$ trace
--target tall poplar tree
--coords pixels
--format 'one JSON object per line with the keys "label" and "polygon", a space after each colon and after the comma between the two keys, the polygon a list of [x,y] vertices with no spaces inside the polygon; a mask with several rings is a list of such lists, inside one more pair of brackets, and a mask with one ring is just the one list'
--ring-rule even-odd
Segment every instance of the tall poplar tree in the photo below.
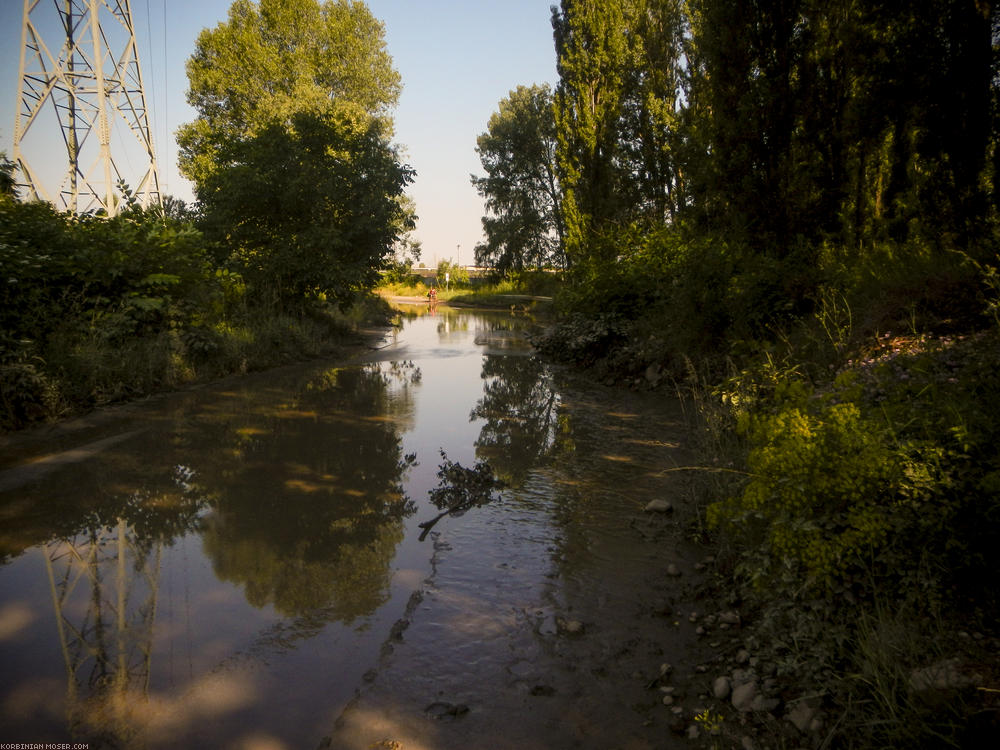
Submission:
{"label": "tall poplar tree", "polygon": [[562,0],[560,7],[551,8],[559,80],[553,99],[557,136],[557,161],[563,193],[562,210],[567,258],[571,264],[584,259],[592,252],[591,241],[595,233],[603,230],[619,215],[622,205],[624,174],[620,157],[620,123],[632,66],[634,40],[629,34],[626,0]]}

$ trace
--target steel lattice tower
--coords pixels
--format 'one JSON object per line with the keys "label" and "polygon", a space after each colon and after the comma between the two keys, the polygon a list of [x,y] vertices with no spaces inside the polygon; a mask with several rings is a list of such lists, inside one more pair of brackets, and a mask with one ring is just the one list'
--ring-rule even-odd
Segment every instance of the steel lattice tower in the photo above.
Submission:
{"label": "steel lattice tower", "polygon": [[[114,216],[123,200],[121,187],[124,183],[142,206],[160,201],[157,165],[137,46],[130,0],[24,0],[20,59],[18,107],[14,126],[13,159],[20,173],[18,186],[26,198],[48,200],[58,207],[79,212],[101,209]],[[58,136],[65,146],[67,161],[53,159],[54,141]]]}

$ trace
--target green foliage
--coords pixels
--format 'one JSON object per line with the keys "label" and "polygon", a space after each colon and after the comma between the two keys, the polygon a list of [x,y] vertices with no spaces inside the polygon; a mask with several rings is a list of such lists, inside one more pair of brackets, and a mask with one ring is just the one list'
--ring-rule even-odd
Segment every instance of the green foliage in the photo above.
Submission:
{"label": "green foliage", "polygon": [[[851,573],[859,562],[863,565],[887,543],[893,506],[903,471],[877,424],[862,418],[856,404],[835,403],[813,415],[789,404],[775,414],[755,418],[748,427],[750,448],[747,465],[751,476],[741,495],[732,502],[709,507],[709,524],[741,524],[763,536],[763,543],[776,562],[800,565],[807,577],[828,585]],[[754,572],[767,577],[767,568]]]}
{"label": "green foliage", "polygon": [[484,461],[477,461],[473,467],[468,468],[448,459],[446,454],[442,449],[441,454],[442,461],[436,473],[440,484],[429,492],[430,501],[441,510],[450,509],[451,515],[456,515],[467,510],[493,501],[497,490],[503,487],[503,483],[496,479],[489,464]]}
{"label": "green foliage", "polygon": [[439,261],[437,268],[437,283],[441,285],[445,284],[447,278],[447,284],[452,287],[457,286],[467,286],[470,282],[468,271],[463,267],[447,259]]}
{"label": "green foliage", "polygon": [[5,152],[0,152],[0,195],[14,196],[16,182],[15,175],[16,165],[8,158]]}
{"label": "green foliage", "polygon": [[527,87],[520,86],[499,102],[499,109],[490,118],[487,131],[477,138],[477,149],[486,177],[472,177],[472,183],[485,201],[488,214],[482,218],[486,242],[476,247],[476,264],[493,267],[500,273],[517,272],[530,268],[565,265],[561,247],[562,225],[560,210],[560,194],[555,161],[556,142],[551,93],[547,85]]}
{"label": "green foliage", "polygon": [[374,286],[380,269],[392,255],[404,214],[398,199],[412,178],[412,171],[398,163],[394,152],[385,142],[380,123],[347,106],[326,117],[300,111],[285,122],[272,122],[247,140],[234,140],[219,150],[221,167],[197,187],[208,234],[231,248],[230,264],[245,278],[255,299],[284,304],[319,296],[347,302],[354,293]]}
{"label": "green foliage", "polygon": [[362,2],[307,0],[236,0],[230,8],[228,21],[201,33],[187,67],[190,86],[187,99],[199,116],[194,122],[181,127],[177,136],[181,149],[180,167],[198,185],[227,162],[217,154],[229,141],[250,138],[260,129],[298,113],[329,114],[339,103],[352,102],[371,117],[383,118],[399,97],[400,80],[385,49],[383,28]]}
{"label": "green foliage", "polygon": [[862,361],[850,365],[820,391],[794,375],[778,373],[767,388],[758,388],[750,404],[730,400],[748,447],[747,466],[750,477],[738,493],[709,507],[709,521],[743,540],[751,551],[747,567],[761,584],[773,586],[786,579],[794,591],[809,583],[832,590],[866,591],[873,575],[895,579],[897,595],[923,601],[949,590],[977,589],[997,562],[997,551],[987,537],[1000,519],[997,440],[999,414],[993,398],[1000,389],[996,333],[965,339],[947,339],[935,346],[923,340],[895,340]]}
{"label": "green foliage", "polygon": [[301,305],[306,299],[325,298],[347,304],[356,292],[372,287],[383,265],[414,222],[412,209],[403,198],[402,190],[412,179],[412,170],[400,164],[391,143],[391,121],[386,114],[399,95],[399,78],[384,47],[383,29],[363,3],[304,0],[236,1],[231,8],[228,21],[202,33],[188,66],[190,103],[197,109],[198,119],[180,129],[181,170],[194,181],[206,232],[219,246],[222,259],[245,278],[254,303],[283,308]]}

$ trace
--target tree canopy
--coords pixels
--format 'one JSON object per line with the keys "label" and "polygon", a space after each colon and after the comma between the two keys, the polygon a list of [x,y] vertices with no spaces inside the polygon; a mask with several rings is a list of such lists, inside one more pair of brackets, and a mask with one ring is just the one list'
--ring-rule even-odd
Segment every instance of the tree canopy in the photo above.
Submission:
{"label": "tree canopy", "polygon": [[193,180],[207,235],[218,242],[231,267],[244,275],[256,298],[281,305],[319,295],[344,301],[357,289],[370,287],[402,234],[412,227],[413,215],[402,200],[405,187],[412,179],[413,171],[401,164],[393,144],[390,110],[399,96],[400,80],[385,49],[382,26],[362,2],[302,0],[237,0],[230,9],[228,21],[202,33],[188,65],[189,98],[199,117],[179,131],[182,172]]}
{"label": "tree canopy", "polygon": [[556,175],[555,151],[556,145],[551,93],[548,86],[518,86],[500,103],[498,111],[490,118],[487,131],[477,138],[477,149],[486,177],[472,177],[472,183],[485,199],[488,215],[482,219],[486,242],[476,247],[476,263],[489,265],[502,272],[522,270],[549,265],[563,266],[561,251],[562,225],[560,210],[560,188]]}

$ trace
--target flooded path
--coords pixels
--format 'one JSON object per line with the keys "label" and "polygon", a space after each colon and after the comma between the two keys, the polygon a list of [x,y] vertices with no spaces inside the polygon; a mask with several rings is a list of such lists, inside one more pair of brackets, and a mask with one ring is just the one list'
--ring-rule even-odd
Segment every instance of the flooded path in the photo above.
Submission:
{"label": "flooded path", "polygon": [[[7,442],[0,480],[0,742],[90,742],[90,747],[337,748],[679,748],[657,679],[662,662],[689,673],[706,653],[687,618],[690,574],[700,552],[684,539],[686,489],[681,474],[662,471],[685,463],[686,432],[677,404],[659,395],[625,393],[584,384],[530,356],[523,319],[500,314],[414,308],[370,356],[352,363],[299,365],[165,397]],[[495,503],[442,519],[422,542],[418,524],[438,514],[428,500],[443,454],[467,467],[484,458],[507,485]],[[651,499],[671,500],[675,514],[643,513]]]}

